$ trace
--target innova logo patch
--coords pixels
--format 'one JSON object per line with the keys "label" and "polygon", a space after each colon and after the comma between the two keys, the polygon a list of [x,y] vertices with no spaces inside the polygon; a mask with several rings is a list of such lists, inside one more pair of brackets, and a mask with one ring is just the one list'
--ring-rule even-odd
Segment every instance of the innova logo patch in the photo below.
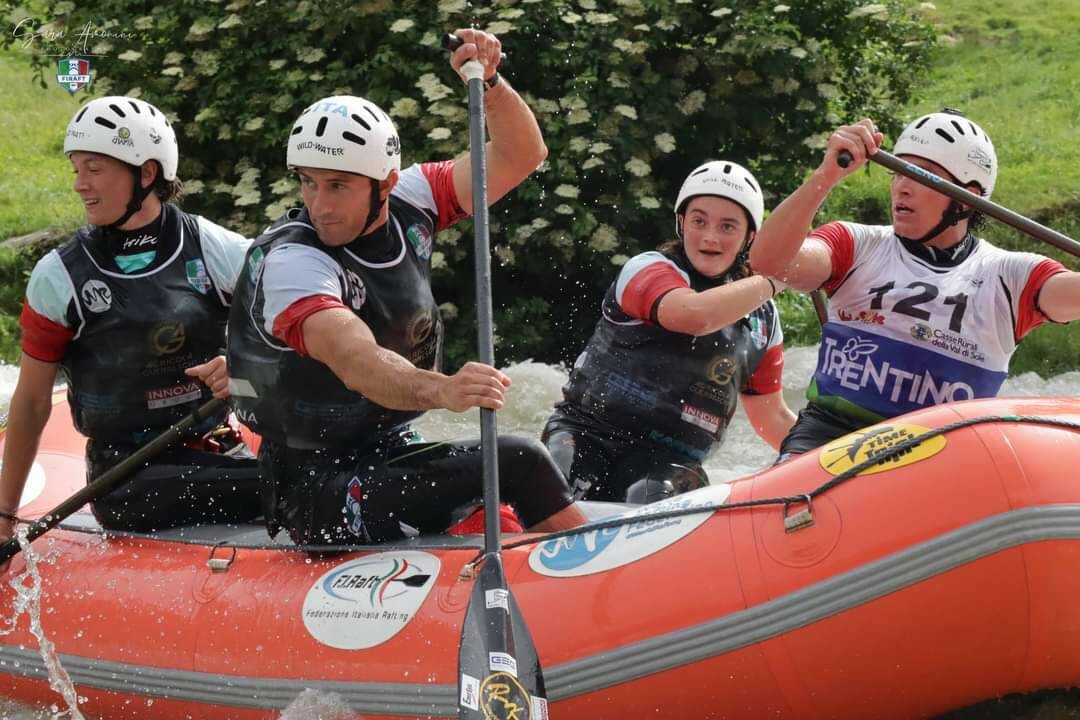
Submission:
{"label": "innova logo patch", "polygon": [[374,554],[339,565],[319,578],[308,591],[302,608],[303,624],[313,638],[324,645],[345,650],[365,649],[381,644],[392,638],[412,620],[436,583],[441,565],[437,556],[417,551],[400,551]]}
{"label": "innova logo patch", "polygon": [[602,572],[635,562],[668,547],[697,529],[713,515],[710,511],[663,519],[649,519],[650,514],[676,510],[688,510],[724,503],[731,492],[730,484],[719,484],[664,500],[615,517],[640,518],[615,527],[589,531],[549,541],[538,546],[530,553],[529,564],[534,572],[551,577],[573,577]]}

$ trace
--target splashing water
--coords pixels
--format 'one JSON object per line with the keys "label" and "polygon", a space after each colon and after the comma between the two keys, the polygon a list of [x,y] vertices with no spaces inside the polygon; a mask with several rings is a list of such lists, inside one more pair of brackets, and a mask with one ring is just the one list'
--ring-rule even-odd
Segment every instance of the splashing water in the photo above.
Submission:
{"label": "splashing water", "polygon": [[281,713],[280,720],[364,720],[363,717],[353,712],[341,696],[332,692],[324,692],[306,689]]}
{"label": "splashing water", "polygon": [[53,644],[46,635],[41,620],[41,599],[42,581],[38,568],[38,557],[33,551],[27,537],[28,526],[20,525],[15,532],[25,561],[26,571],[10,579],[8,584],[15,592],[12,617],[0,619],[0,636],[10,634],[15,630],[19,617],[24,614],[28,617],[32,634],[37,640],[40,653],[48,673],[50,688],[61,696],[67,705],[67,711],[53,712],[54,720],[69,718],[73,720],[86,720],[78,708],[79,698],[69,675],[60,662]]}

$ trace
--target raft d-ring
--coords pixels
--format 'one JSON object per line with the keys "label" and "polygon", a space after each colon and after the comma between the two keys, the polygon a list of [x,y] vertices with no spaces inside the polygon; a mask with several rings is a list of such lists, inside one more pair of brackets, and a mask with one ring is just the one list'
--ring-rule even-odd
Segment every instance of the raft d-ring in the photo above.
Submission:
{"label": "raft d-ring", "polygon": [[[207,564],[210,569],[213,573],[226,573],[235,560],[237,555],[237,548],[234,546],[225,547],[225,542],[219,542],[211,548]],[[226,549],[231,550],[231,554],[227,557],[214,557],[219,549]]]}
{"label": "raft d-ring", "polygon": [[806,503],[806,508],[789,516],[789,508],[795,501],[785,501],[783,508],[783,519],[785,532],[793,532],[804,528],[814,524],[814,520],[811,494],[801,495],[801,500]]}

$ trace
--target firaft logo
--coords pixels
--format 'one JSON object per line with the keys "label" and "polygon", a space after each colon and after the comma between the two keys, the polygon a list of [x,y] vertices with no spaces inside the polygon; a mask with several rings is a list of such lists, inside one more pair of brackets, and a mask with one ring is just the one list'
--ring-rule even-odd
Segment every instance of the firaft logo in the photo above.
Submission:
{"label": "firaft logo", "polygon": [[66,57],[57,61],[57,68],[56,77],[59,84],[73,94],[89,84],[92,79],[90,62],[87,58],[71,57]]}

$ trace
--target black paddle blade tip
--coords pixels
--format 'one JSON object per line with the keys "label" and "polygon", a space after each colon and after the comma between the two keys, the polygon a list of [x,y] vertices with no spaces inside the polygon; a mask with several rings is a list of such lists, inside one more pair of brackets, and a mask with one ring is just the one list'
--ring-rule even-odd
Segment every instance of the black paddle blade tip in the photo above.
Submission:
{"label": "black paddle blade tip", "polygon": [[459,656],[459,720],[546,720],[548,716],[545,686],[538,655],[519,608],[507,585],[499,555],[494,553],[486,555],[472,591],[462,630],[462,638]]}

